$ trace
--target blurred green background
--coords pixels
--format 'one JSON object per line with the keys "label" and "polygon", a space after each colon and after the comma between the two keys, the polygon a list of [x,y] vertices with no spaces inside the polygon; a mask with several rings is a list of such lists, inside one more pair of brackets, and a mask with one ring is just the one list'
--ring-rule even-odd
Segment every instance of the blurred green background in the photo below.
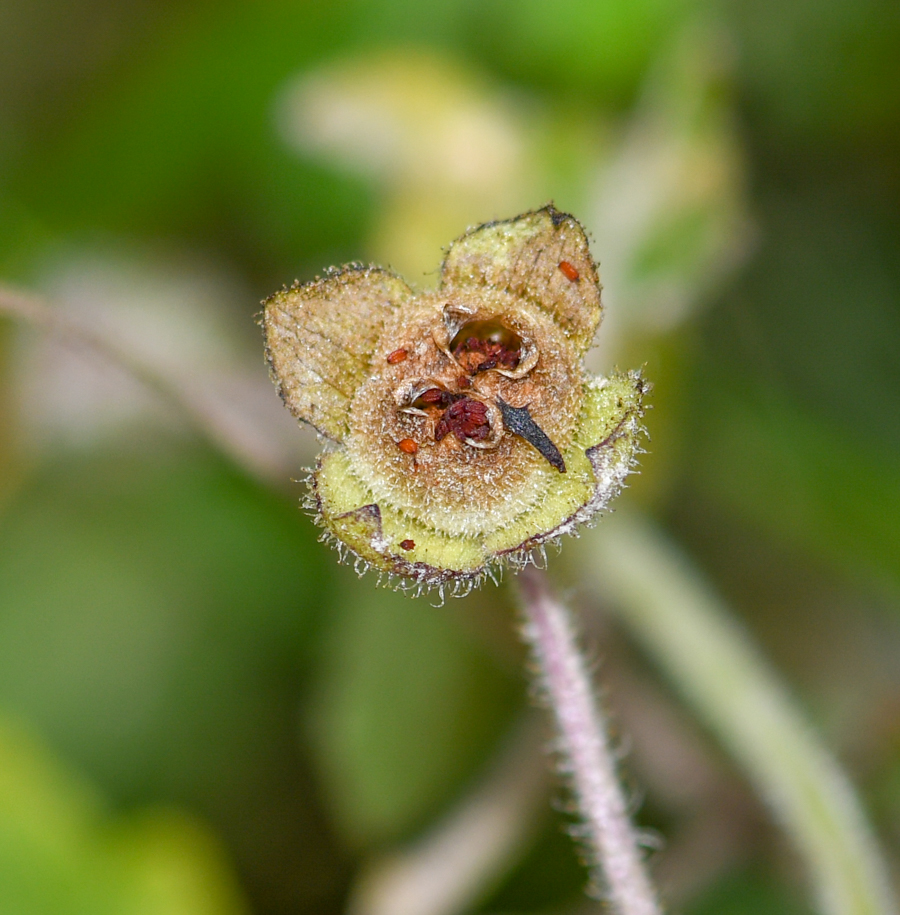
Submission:
{"label": "blurred green background", "polygon": [[[267,378],[255,313],[274,289],[352,259],[388,263],[422,287],[434,282],[442,248],[470,225],[554,202],[579,217],[592,234],[609,312],[591,359],[594,370],[643,365],[654,386],[650,452],[622,501],[655,517],[728,599],[856,782],[896,876],[900,854],[900,7],[892,0],[553,0],[147,2],[34,0],[0,5],[0,282],[41,295],[63,314],[129,350],[189,398],[208,435],[97,353],[64,345],[10,319],[0,322],[0,913],[375,913],[375,879],[393,859],[491,780],[492,765],[512,771],[545,740],[532,726],[512,591],[505,585],[441,607],[388,592],[340,565],[297,505],[316,440],[286,417]],[[671,906],[685,913],[806,913],[810,905],[798,864],[731,763],[616,624],[584,608],[619,739],[633,744],[622,765],[642,823],[663,838],[651,861]],[[458,910],[488,913],[589,913],[584,872],[565,832],[564,791],[535,777],[524,790],[519,836]]]}

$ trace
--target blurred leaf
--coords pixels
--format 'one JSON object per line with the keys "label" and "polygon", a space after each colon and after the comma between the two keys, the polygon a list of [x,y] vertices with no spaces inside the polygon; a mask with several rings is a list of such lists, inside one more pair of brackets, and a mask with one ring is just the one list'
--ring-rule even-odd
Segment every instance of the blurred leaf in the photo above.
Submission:
{"label": "blurred leaf", "polygon": [[811,911],[801,900],[791,898],[766,878],[754,871],[746,870],[727,877],[710,890],[696,903],[685,910],[686,915],[766,915],[805,915]]}
{"label": "blurred leaf", "polygon": [[[468,225],[527,209],[542,200],[534,138],[525,131],[526,120],[542,120],[472,67],[455,58],[427,48],[402,47],[370,53],[355,51],[297,76],[284,93],[280,112],[282,133],[299,151],[367,178],[379,191],[380,205],[373,236],[367,247],[377,262],[388,263],[415,284],[423,275],[434,281],[442,247]],[[533,122],[533,134],[545,133]]]}
{"label": "blurred leaf", "polygon": [[22,486],[7,505],[0,532],[0,703],[33,721],[117,801],[172,800],[203,812],[229,842],[247,883],[264,885],[266,895],[288,897],[279,911],[311,911],[340,879],[342,863],[308,786],[296,740],[296,713],[321,615],[326,609],[332,556],[316,544],[313,526],[295,505],[251,483],[208,453],[158,439],[123,453],[62,456]]}
{"label": "blurred leaf", "polygon": [[568,911],[557,906],[560,900],[573,900],[573,911],[579,911],[577,904],[583,897],[586,875],[586,869],[577,844],[561,825],[559,816],[547,816],[543,830],[502,886],[478,907],[478,911],[488,915],[510,912]]}
{"label": "blurred leaf", "polygon": [[617,352],[623,340],[642,346],[651,338],[676,327],[701,306],[746,256],[749,227],[744,183],[744,162],[734,119],[731,63],[727,36],[717,27],[693,24],[675,34],[648,74],[640,101],[624,124],[623,135],[609,160],[599,167],[591,222],[597,235],[596,249],[602,260],[602,276],[609,315],[597,342],[609,352]]}
{"label": "blurred leaf", "polygon": [[558,0],[552,4],[539,0],[497,0],[476,6],[471,38],[494,65],[502,67],[508,75],[528,81],[536,88],[552,93],[573,94],[619,105],[628,100],[636,90],[648,65],[668,43],[672,34],[698,11],[707,7],[705,0],[609,0],[599,3],[588,0]]}
{"label": "blurred leaf", "polygon": [[1,322],[0,327],[0,509],[17,483],[19,457],[12,433],[15,428],[14,415],[8,366],[8,353],[12,336],[11,327],[7,322]]}
{"label": "blurred leaf", "polygon": [[750,397],[739,396],[724,378],[707,391],[708,420],[702,444],[695,450],[692,468],[696,485],[777,539],[787,539],[833,563],[852,576],[862,573],[896,592],[900,591],[900,539],[896,536],[900,508],[900,456],[860,436],[848,436],[843,428],[814,418],[775,391]]}
{"label": "blurred leaf", "polygon": [[874,791],[874,799],[883,833],[895,857],[900,849],[900,735],[896,725],[897,717],[894,708],[890,708],[893,728],[893,740],[883,764],[882,770],[877,773],[878,778]]}
{"label": "blurred leaf", "polygon": [[881,581],[896,595],[900,577],[900,488],[900,363],[896,357],[900,318],[896,305],[900,282],[896,252],[900,231],[890,199],[858,175],[812,174],[791,183],[771,179],[756,203],[762,241],[756,258],[723,301],[703,318],[690,397],[694,412],[683,433],[692,446],[689,474],[698,493],[712,492],[716,500],[777,542],[791,542],[856,579]]}
{"label": "blurred leaf", "polygon": [[70,101],[66,122],[11,153],[2,179],[15,203],[58,233],[83,238],[102,232],[211,238],[221,250],[256,256],[255,266],[267,271],[295,269],[299,252],[319,252],[306,267],[310,271],[330,247],[346,250],[347,239],[358,235],[369,206],[362,186],[298,162],[279,142],[272,112],[281,81],[335,44],[342,44],[352,33],[311,4],[300,5],[272,1],[258,4],[234,3],[184,10],[155,25],[129,60],[91,84],[91,91]]}
{"label": "blurred leaf", "polygon": [[510,712],[520,694],[519,683],[500,673],[454,618],[454,605],[437,609],[424,600],[374,589],[370,580],[344,592],[344,605],[323,658],[320,692],[310,735],[328,798],[338,824],[354,844],[378,843],[396,839],[425,823],[450,798],[462,779],[473,774],[478,762],[505,732]]}
{"label": "blurred leaf", "polygon": [[[5,596],[0,622],[0,695],[16,708],[34,715],[72,750],[131,792],[162,776],[209,785],[218,778],[236,779],[242,765],[251,765],[265,742],[248,741],[248,734],[268,726],[263,710],[284,677],[290,678],[311,633],[317,591],[309,572],[313,534],[298,513],[199,453],[178,455],[151,448],[142,455],[113,454],[91,460],[70,458],[35,478],[8,508],[0,538],[0,589]],[[199,717],[212,732],[201,740],[196,732]],[[208,743],[214,732],[223,744],[215,749]]]}
{"label": "blurred leaf", "polygon": [[28,733],[0,717],[0,908],[11,915],[184,915],[234,915],[246,911],[233,877],[228,871],[217,843],[200,825],[175,812],[151,812],[114,822],[88,786],[49,755]]}
{"label": "blurred leaf", "polygon": [[843,146],[847,141],[890,142],[896,154],[900,123],[900,69],[896,64],[900,46],[900,7],[892,0],[795,0],[789,4],[772,0],[753,0],[725,6],[741,51],[744,87],[761,131],[779,158],[802,151],[802,158],[809,157],[808,143],[816,144],[816,158],[828,147]]}
{"label": "blurred leaf", "polygon": [[738,387],[749,372],[755,384],[779,387],[806,411],[843,428],[843,439],[870,441],[900,450],[900,360],[896,357],[900,331],[900,258],[900,221],[894,200],[868,176],[828,173],[793,180],[773,179],[757,197],[756,210],[762,239],[756,258],[714,312],[709,312],[703,325],[701,371],[708,362],[715,372],[729,374]]}

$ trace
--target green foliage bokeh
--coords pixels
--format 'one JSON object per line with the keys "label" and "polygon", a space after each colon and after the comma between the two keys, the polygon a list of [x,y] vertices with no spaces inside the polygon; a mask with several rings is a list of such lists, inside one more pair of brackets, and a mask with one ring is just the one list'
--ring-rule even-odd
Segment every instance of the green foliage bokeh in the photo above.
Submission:
{"label": "green foliage bokeh", "polygon": [[[290,80],[336,61],[406,48],[442,55],[518,108],[545,172],[521,193],[588,199],[597,165],[628,128],[676,34],[710,24],[725,37],[722,86],[713,87],[740,144],[751,229],[743,258],[679,328],[632,335],[628,350],[658,384],[653,451],[630,496],[659,519],[729,596],[857,775],[894,863],[900,853],[896,674],[900,667],[900,206],[900,12],[889,0],[718,3],[683,0],[413,3],[409,0],[193,3],[36,0],[0,11],[0,280],[45,291],[57,264],[125,248],[155,264],[160,252],[194,258],[247,289],[245,307],[221,305],[242,329],[234,346],[265,374],[254,316],[259,300],[283,284],[370,253],[379,221],[402,192],[285,141],[277,119]],[[153,427],[80,445],[27,443],[17,398],[23,340],[5,322],[0,328],[0,715],[27,722],[0,730],[0,913],[167,911],[341,912],[359,866],[425,830],[477,778],[527,702],[507,592],[490,587],[477,614],[381,591],[340,565],[297,505],[298,486],[267,487],[187,435]],[[682,912],[804,911],[760,825],[751,818],[746,864],[698,878]],[[524,857],[482,911],[547,912],[577,901],[583,874],[549,816],[531,848],[545,868]],[[666,223],[636,269],[651,274],[694,256],[704,216]],[[650,792],[646,820],[664,830],[678,817]],[[27,875],[41,873],[44,887],[61,880],[61,896],[29,894]],[[153,900],[145,870],[157,866],[172,894]],[[28,772],[31,814],[14,804],[22,771]]]}

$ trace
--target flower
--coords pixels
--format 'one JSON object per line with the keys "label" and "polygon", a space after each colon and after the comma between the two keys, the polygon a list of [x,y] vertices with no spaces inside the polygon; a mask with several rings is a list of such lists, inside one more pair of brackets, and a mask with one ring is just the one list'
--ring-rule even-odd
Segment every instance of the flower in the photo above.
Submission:
{"label": "flower", "polygon": [[594,518],[620,490],[640,448],[642,400],[649,387],[638,372],[615,373],[609,378],[588,377],[582,362],[601,318],[600,286],[584,230],[577,220],[550,205],[510,220],[485,224],[462,235],[447,250],[438,291],[415,294],[403,280],[383,268],[352,263],[308,284],[281,290],[266,301],[263,318],[267,357],[276,386],[291,413],[314,426],[327,445],[310,479],[317,518],[340,548],[348,547],[361,563],[423,587],[452,585],[464,593],[503,563],[527,563],[534,550]]}

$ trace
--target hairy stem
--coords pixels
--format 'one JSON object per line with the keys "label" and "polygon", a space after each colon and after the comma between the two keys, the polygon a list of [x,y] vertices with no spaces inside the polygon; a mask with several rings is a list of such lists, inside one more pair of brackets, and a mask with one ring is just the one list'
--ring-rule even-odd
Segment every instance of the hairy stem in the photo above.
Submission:
{"label": "hairy stem", "polygon": [[542,689],[556,720],[564,770],[570,778],[583,824],[583,837],[591,858],[595,877],[605,889],[605,895],[616,915],[658,915],[660,909],[644,868],[635,830],[629,819],[626,800],[616,777],[615,763],[586,664],[579,650],[568,609],[554,596],[541,570],[529,566],[518,575],[525,621],[524,635],[531,648],[539,673]]}

